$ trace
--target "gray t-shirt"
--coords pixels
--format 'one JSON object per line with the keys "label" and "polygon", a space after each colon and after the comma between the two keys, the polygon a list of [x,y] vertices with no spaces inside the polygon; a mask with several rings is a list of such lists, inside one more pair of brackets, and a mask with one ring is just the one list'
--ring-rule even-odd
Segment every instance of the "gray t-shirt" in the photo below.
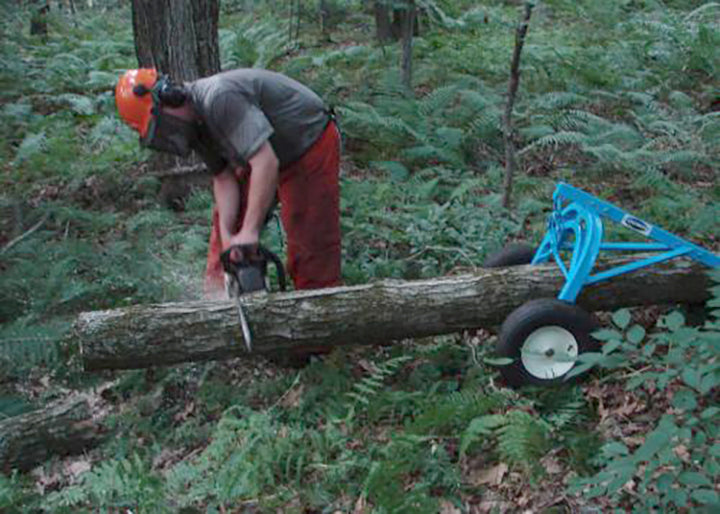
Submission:
{"label": "gray t-shirt", "polygon": [[203,129],[197,150],[212,172],[218,172],[230,165],[245,166],[265,141],[269,141],[282,167],[296,161],[314,143],[323,131],[329,119],[329,114],[322,100],[310,89],[289,77],[271,71],[258,69],[237,69],[197,80],[187,84],[195,107],[202,120]]}

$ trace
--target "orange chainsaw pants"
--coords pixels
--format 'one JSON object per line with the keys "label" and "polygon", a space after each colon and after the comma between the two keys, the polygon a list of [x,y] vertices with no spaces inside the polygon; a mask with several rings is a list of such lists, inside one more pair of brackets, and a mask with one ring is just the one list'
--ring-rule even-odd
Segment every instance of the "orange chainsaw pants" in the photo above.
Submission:
{"label": "orange chainsaw pants", "polygon": [[[339,180],[340,138],[336,124],[332,120],[321,135],[300,159],[280,169],[278,188],[281,221],[287,237],[287,259],[286,268],[296,289],[310,289],[336,286],[341,284],[341,238],[339,212]],[[220,234],[218,209],[214,206],[205,277],[205,295],[213,296],[224,291],[224,272],[219,257],[227,247]],[[250,169],[249,179],[241,182],[241,210],[237,225],[238,231],[242,225],[250,182],[253,176]]]}

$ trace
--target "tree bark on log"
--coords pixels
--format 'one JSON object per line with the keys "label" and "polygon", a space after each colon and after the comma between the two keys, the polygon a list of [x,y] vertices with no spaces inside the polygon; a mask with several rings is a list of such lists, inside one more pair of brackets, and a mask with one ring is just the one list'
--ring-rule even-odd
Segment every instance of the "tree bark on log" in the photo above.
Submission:
{"label": "tree bark on log", "polygon": [[98,423],[104,409],[98,405],[98,400],[87,395],[80,394],[73,397],[59,401],[44,408],[16,416],[0,421],[0,462],[5,473],[13,469],[27,471],[54,455],[64,456],[79,453],[95,445],[104,439],[104,434],[100,431]]}
{"label": "tree bark on log", "polygon": [[[514,309],[530,299],[556,296],[565,280],[555,264],[480,270],[472,274],[428,280],[408,281],[389,280],[365,285],[288,293],[256,294],[243,297],[243,308],[252,332],[254,354],[305,350],[355,344],[373,344],[408,338],[416,338],[498,325]],[[74,334],[78,337],[85,369],[132,369],[194,361],[247,356],[235,303],[228,301],[196,301],[190,302],[135,306],[121,309],[83,313],[76,322]],[[668,265],[650,267],[584,288],[577,303],[589,311],[608,310],[631,306],[670,303],[699,303],[709,299],[710,280],[704,267],[678,262]]]}

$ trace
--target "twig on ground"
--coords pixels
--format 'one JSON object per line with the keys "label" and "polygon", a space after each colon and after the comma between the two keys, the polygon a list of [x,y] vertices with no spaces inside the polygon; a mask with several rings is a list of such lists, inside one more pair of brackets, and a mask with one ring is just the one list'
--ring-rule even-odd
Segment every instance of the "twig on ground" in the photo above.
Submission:
{"label": "twig on ground", "polygon": [[46,222],[49,217],[49,213],[46,213],[43,218],[27,231],[12,240],[6,244],[4,248],[0,251],[0,255],[2,255],[9,251],[11,248],[34,233],[36,231]]}

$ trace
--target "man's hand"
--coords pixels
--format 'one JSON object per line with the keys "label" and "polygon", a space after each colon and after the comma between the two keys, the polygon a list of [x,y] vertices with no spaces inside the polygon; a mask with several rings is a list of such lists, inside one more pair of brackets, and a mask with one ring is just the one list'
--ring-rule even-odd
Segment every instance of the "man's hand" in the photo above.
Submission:
{"label": "man's hand", "polygon": [[229,241],[228,241],[226,246],[229,247],[239,245],[248,245],[257,246],[259,243],[259,232],[254,231],[244,227],[241,231],[230,237]]}

